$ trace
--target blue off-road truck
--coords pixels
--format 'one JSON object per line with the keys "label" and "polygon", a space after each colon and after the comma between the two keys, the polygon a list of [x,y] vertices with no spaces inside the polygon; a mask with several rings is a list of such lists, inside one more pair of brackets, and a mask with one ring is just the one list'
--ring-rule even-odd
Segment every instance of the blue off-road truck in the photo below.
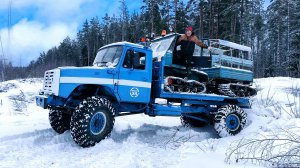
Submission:
{"label": "blue off-road truck", "polygon": [[184,61],[180,61],[185,54],[182,50],[186,44],[176,44],[179,34],[172,34],[153,40],[149,45],[143,45],[124,42],[114,43],[100,48],[94,61],[93,66],[89,67],[62,67],[51,70],[45,72],[43,89],[36,98],[37,105],[49,110],[49,118],[51,127],[58,133],[63,133],[69,129],[72,137],[77,144],[83,147],[93,146],[109,135],[113,129],[115,117],[119,116],[142,113],[151,116],[179,116],[184,125],[195,126],[201,126],[205,124],[213,124],[216,131],[222,137],[237,134],[245,127],[247,116],[242,108],[250,108],[249,97],[256,94],[255,89],[250,86],[253,79],[251,55],[251,48],[223,40],[203,40],[207,45],[215,47],[211,51],[199,48],[192,43],[193,55],[190,59],[191,65],[188,74]]}

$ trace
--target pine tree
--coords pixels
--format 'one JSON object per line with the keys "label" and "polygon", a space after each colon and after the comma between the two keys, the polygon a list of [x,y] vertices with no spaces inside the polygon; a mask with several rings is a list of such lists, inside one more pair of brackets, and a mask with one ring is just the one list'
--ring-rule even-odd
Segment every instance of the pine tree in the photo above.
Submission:
{"label": "pine tree", "polygon": [[142,19],[144,22],[143,26],[144,28],[144,34],[149,35],[152,33],[159,34],[163,28],[163,26],[160,12],[159,5],[160,3],[161,5],[161,0],[143,0],[144,4],[145,5],[141,7],[142,11]]}
{"label": "pine tree", "polygon": [[135,43],[139,41],[142,35],[144,35],[143,26],[143,22],[140,22],[140,20],[142,20],[141,14],[140,16],[138,13],[134,12],[131,17],[130,20],[129,28],[128,33],[128,39],[130,42],[134,42]]}
{"label": "pine tree", "polygon": [[104,17],[102,18],[104,26],[103,25],[103,30],[102,35],[103,33],[104,44],[106,44],[110,43],[109,35],[110,33],[109,28],[111,23],[110,22],[110,18],[107,13],[106,13]]}
{"label": "pine tree", "polygon": [[187,27],[189,25],[188,22],[186,13],[184,4],[181,0],[181,2],[179,2],[178,7],[176,13],[176,28],[175,32],[179,32],[183,33],[185,31],[185,27]]}
{"label": "pine tree", "polygon": [[172,29],[171,19],[172,21],[171,12],[171,8],[172,8],[171,4],[171,0],[163,0],[161,3],[161,10],[160,10],[162,18],[162,29],[167,30],[165,31],[170,32],[171,27]]}
{"label": "pine tree", "polygon": [[128,35],[129,25],[129,13],[127,5],[125,0],[120,0],[119,2],[121,3],[120,8],[121,13],[120,18],[122,34],[122,39],[120,40],[124,41],[128,39]]}
{"label": "pine tree", "polygon": [[100,24],[98,18],[96,17],[97,18],[92,18],[90,22],[90,27],[89,38],[88,38],[90,46],[90,57],[88,63],[88,65],[92,65],[94,59],[97,53],[98,49],[102,46],[103,46],[103,41],[102,37]]}
{"label": "pine tree", "polygon": [[78,32],[77,34],[77,38],[79,43],[79,47],[81,48],[80,60],[80,66],[84,66],[89,65],[91,55],[90,50],[91,47],[89,43],[90,27],[90,26],[87,20],[86,20],[83,25],[83,29]]}
{"label": "pine tree", "polygon": [[288,42],[290,42],[289,47],[288,47],[290,51],[289,53],[288,66],[288,70],[291,71],[293,77],[295,77],[299,78],[300,76],[300,21],[299,23],[300,17],[300,2],[296,0],[288,0],[288,6],[290,9],[289,14],[290,12],[290,19],[289,17],[290,24],[289,22],[290,27],[289,31],[290,29],[289,35],[291,40]]}
{"label": "pine tree", "polygon": [[288,47],[287,42],[287,38],[289,33],[286,31],[288,30],[287,25],[287,17],[282,17],[287,15],[287,10],[286,1],[284,0],[274,0],[272,4],[269,7],[267,12],[268,16],[268,23],[267,21],[268,27],[268,35],[267,40],[271,43],[268,45],[270,45],[269,49],[270,51],[268,56],[270,61],[268,70],[275,73],[272,74],[272,76],[283,76],[287,75],[287,64],[282,64],[287,61],[288,54],[287,49]]}

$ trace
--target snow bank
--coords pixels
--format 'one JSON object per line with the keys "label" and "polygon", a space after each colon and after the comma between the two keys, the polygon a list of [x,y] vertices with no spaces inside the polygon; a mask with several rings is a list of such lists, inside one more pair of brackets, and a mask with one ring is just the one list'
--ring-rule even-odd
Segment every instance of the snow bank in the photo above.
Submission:
{"label": "snow bank", "polygon": [[[0,83],[0,98],[2,102],[0,106],[0,167],[47,167],[165,167],[208,167],[212,168],[229,167],[259,167],[255,165],[231,162],[231,165],[225,162],[226,155],[231,144],[245,138],[257,138],[261,135],[266,135],[271,133],[279,128],[300,127],[300,119],[289,114],[291,109],[299,109],[299,93],[296,89],[300,87],[300,80],[291,78],[265,78],[255,80],[255,84],[259,89],[258,95],[252,99],[253,105],[251,110],[247,110],[249,122],[244,130],[236,136],[219,139],[212,126],[207,126],[203,128],[185,128],[181,126],[179,118],[167,117],[150,117],[143,115],[137,115],[120,117],[116,118],[115,126],[110,137],[102,141],[92,148],[82,148],[73,142],[69,131],[59,135],[52,130],[49,124],[47,111],[35,106],[33,97],[42,87],[42,79],[17,80]],[[24,102],[18,112],[16,109],[16,103]],[[299,135],[300,129],[293,129]]]}

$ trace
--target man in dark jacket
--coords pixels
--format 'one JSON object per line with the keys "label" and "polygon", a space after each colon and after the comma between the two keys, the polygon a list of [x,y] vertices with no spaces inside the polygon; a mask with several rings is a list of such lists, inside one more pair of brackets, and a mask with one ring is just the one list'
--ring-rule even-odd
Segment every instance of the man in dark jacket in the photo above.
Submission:
{"label": "man in dark jacket", "polygon": [[208,48],[208,46],[201,42],[195,35],[193,31],[192,27],[187,27],[185,33],[186,34],[181,35],[177,42],[178,45],[181,45],[181,57],[185,63],[186,66],[187,76],[191,74],[190,73],[192,67],[193,61],[192,63],[192,58],[195,47],[195,44],[203,48]]}

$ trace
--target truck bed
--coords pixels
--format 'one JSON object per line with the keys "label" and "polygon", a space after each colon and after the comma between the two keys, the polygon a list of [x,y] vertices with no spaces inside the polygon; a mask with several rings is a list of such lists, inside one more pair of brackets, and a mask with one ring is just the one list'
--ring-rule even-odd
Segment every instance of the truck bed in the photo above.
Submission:
{"label": "truck bed", "polygon": [[[161,61],[163,62],[155,62],[154,64],[153,71],[154,77],[152,83],[152,98],[159,98],[166,99],[170,102],[176,102],[194,104],[210,106],[211,105],[217,105],[217,106],[226,104],[230,103],[231,104],[235,104],[241,107],[246,108],[250,108],[249,98],[235,97],[231,97],[222,95],[212,94],[197,93],[179,92],[168,92],[164,91],[164,68],[162,68],[164,64],[164,60]],[[219,69],[214,69],[217,70],[221,70]]]}
{"label": "truck bed", "polygon": [[249,102],[249,98],[231,97],[221,95],[211,94],[203,94],[191,93],[181,92],[183,93],[176,92],[172,93],[168,92],[163,92],[160,94],[160,98],[171,100],[178,100],[184,103],[198,104],[209,105],[221,105],[231,103],[231,104],[235,104],[241,107],[245,108],[249,108],[250,106]]}

